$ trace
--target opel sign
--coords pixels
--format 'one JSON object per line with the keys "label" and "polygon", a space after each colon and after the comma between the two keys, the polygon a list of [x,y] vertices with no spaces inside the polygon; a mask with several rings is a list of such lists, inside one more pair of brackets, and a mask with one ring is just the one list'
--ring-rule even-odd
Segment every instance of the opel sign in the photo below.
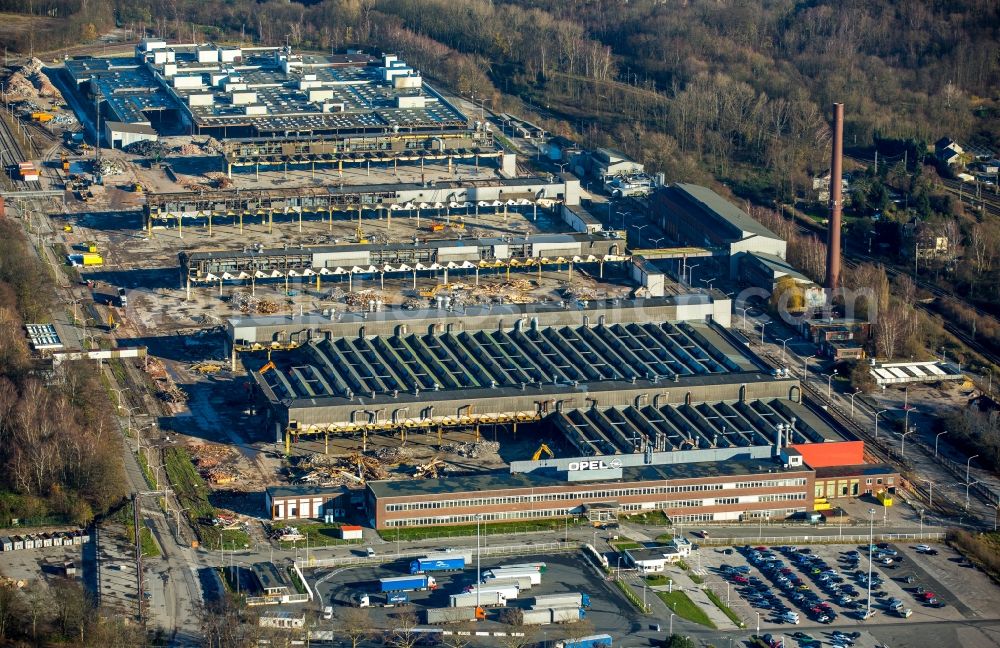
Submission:
{"label": "opel sign", "polygon": [[587,460],[571,462],[567,464],[567,470],[571,472],[582,471],[616,469],[621,468],[622,464],[620,459],[615,458],[608,462],[601,460]]}

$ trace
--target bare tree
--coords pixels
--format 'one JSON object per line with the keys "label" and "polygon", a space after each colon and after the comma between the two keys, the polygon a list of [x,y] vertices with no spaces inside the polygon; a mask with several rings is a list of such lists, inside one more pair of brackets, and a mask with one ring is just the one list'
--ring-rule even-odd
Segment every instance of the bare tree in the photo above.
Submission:
{"label": "bare tree", "polygon": [[511,626],[506,629],[505,636],[497,637],[502,648],[524,648],[527,646],[538,642],[538,636],[539,632],[537,626]]}
{"label": "bare tree", "polygon": [[345,607],[338,611],[336,615],[341,634],[348,638],[352,648],[358,648],[358,645],[366,638],[372,634],[372,621],[371,616],[367,609],[354,607]]}
{"label": "bare tree", "polygon": [[9,623],[13,620],[21,617],[24,613],[22,609],[23,605],[18,590],[12,585],[8,583],[2,583],[0,586],[0,640],[5,639]]}
{"label": "bare tree", "polygon": [[415,631],[419,623],[417,615],[413,612],[409,611],[404,611],[394,615],[394,621],[395,627],[391,629],[388,643],[395,648],[413,648],[421,635]]}

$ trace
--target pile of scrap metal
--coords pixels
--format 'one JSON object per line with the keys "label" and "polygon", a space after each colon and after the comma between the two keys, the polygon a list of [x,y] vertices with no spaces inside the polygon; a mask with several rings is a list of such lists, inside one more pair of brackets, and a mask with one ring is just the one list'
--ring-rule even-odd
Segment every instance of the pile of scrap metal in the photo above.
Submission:
{"label": "pile of scrap metal", "polygon": [[457,443],[452,443],[446,444],[441,447],[442,451],[453,453],[463,457],[474,458],[478,458],[484,454],[496,454],[499,450],[500,444],[497,442],[480,440],[479,442]]}
{"label": "pile of scrap metal", "polygon": [[[312,455],[303,459],[297,466],[300,472],[298,478],[294,480],[298,483],[314,483],[325,486],[344,484],[351,482],[362,484],[369,480],[380,480],[389,478],[389,472],[384,466],[380,459],[355,452],[347,456],[333,457],[322,455]],[[396,461],[386,461],[388,465],[393,465]]]}
{"label": "pile of scrap metal", "polygon": [[419,478],[437,478],[440,471],[444,471],[446,468],[446,463],[439,458],[435,457],[425,464],[417,465],[415,470],[414,477]]}

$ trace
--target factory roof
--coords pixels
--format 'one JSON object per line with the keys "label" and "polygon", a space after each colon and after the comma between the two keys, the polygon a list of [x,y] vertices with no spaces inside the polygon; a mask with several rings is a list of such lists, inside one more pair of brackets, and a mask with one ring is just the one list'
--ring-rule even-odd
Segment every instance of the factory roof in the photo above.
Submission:
{"label": "factory roof", "polygon": [[829,425],[815,417],[802,404],[783,399],[727,402],[704,402],[690,405],[681,403],[605,409],[593,408],[554,413],[551,418],[567,439],[583,455],[601,455],[634,452],[640,440],[648,439],[658,451],[764,446],[774,442],[776,425],[781,424],[791,427],[786,443],[820,443],[839,436]]}
{"label": "factory roof", "polygon": [[693,202],[704,210],[714,215],[731,226],[742,231],[745,237],[753,235],[776,239],[781,239],[776,234],[755,220],[749,215],[709,188],[697,185],[685,183],[676,183],[667,189],[667,191],[674,190],[681,193],[689,202]]}
{"label": "factory roof", "polygon": [[898,474],[900,470],[889,464],[879,463],[881,464],[862,464],[831,466],[816,468],[816,480],[859,476],[863,477],[868,476],[885,476]]}
{"label": "factory roof", "polygon": [[258,580],[261,586],[265,590],[272,589],[287,588],[287,583],[281,574],[279,569],[272,562],[259,562],[252,565],[252,571]]}
{"label": "factory roof", "polygon": [[790,277],[801,283],[815,283],[803,274],[785,259],[777,255],[759,252],[752,252],[747,255],[768,268],[779,278],[785,276]]}
{"label": "factory roof", "polygon": [[411,395],[419,400],[448,399],[458,391],[480,390],[490,396],[522,393],[526,387],[573,391],[598,383],[620,384],[623,389],[634,383],[708,379],[736,374],[760,373],[760,368],[744,353],[712,329],[714,324],[696,322],[547,327],[396,336],[359,337],[313,340],[293,350],[267,359],[263,354],[245,354],[244,362],[269,399],[300,407],[387,396],[404,401]]}
{"label": "factory roof", "polygon": [[[443,494],[459,494],[511,489],[525,489],[551,487],[567,487],[575,484],[557,476],[555,472],[536,471],[529,473],[512,473],[505,471],[491,471],[480,473],[431,479],[368,481],[368,489],[377,497],[407,497]],[[576,483],[578,487],[589,489],[606,484],[613,485],[636,482],[680,480],[733,476],[757,476],[761,475],[812,472],[808,468],[784,470],[772,459],[731,459],[724,462],[713,462],[682,463],[658,466],[624,467],[622,479]]]}

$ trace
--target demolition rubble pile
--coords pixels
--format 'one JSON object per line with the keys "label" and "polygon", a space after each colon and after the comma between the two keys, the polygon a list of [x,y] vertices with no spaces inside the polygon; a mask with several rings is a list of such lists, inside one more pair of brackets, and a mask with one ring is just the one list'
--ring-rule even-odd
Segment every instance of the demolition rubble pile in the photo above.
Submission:
{"label": "demolition rubble pile", "polygon": [[345,297],[345,301],[350,311],[372,311],[379,310],[384,302],[382,294],[373,290],[363,290],[354,292],[347,293]]}
{"label": "demolition rubble pile", "polygon": [[442,451],[469,458],[478,458],[484,455],[490,454],[495,455],[499,452],[500,444],[497,442],[482,440],[478,442],[452,443],[444,444],[441,448]]}
{"label": "demolition rubble pile", "polygon": [[387,480],[391,474],[387,468],[398,464],[400,460],[406,457],[405,453],[388,453],[385,460],[378,458],[377,453],[363,454],[356,452],[346,456],[333,457],[315,454],[304,458],[297,466],[301,473],[297,481],[301,483],[314,483],[324,486],[360,484],[370,480]]}
{"label": "demolition rubble pile", "polygon": [[237,467],[239,456],[238,452],[231,447],[219,444],[199,444],[189,448],[193,463],[204,478],[211,483],[218,485],[228,484],[247,478]]}
{"label": "demolition rubble pile", "polygon": [[261,314],[274,314],[278,309],[278,305],[274,302],[263,298],[257,297],[246,291],[238,290],[232,293],[231,300],[234,308],[244,314],[258,313]]}
{"label": "demolition rubble pile", "polygon": [[156,386],[158,399],[171,404],[180,405],[187,401],[187,395],[177,387],[173,380],[166,371],[161,361],[154,357],[150,356],[144,364],[144,369],[150,376]]}
{"label": "demolition rubble pile", "polygon": [[43,62],[37,58],[32,58],[26,64],[15,69],[6,81],[6,94],[26,99],[51,98],[59,102],[63,100],[62,95],[43,71]]}

